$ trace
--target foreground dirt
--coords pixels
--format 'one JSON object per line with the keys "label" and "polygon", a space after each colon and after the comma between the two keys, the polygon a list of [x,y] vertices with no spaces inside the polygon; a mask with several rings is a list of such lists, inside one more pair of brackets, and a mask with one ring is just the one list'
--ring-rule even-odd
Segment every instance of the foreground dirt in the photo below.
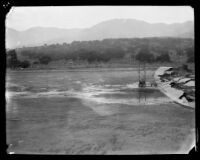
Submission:
{"label": "foreground dirt", "polygon": [[[26,99],[18,101],[14,101],[15,104],[23,106],[24,114],[18,119],[8,115],[7,126],[8,144],[11,144],[8,152],[21,153],[31,153],[42,154],[46,153],[51,154],[145,154],[168,153],[187,153],[190,146],[194,140],[194,110],[189,110],[181,107],[175,104],[154,105],[132,106],[125,105],[117,106],[114,109],[110,106],[105,106],[104,109],[109,110],[114,113],[107,116],[102,116],[95,114],[91,108],[83,105],[83,101],[73,98],[69,99],[59,98],[39,98],[35,99]],[[31,109],[31,105],[39,109]]]}
{"label": "foreground dirt", "polygon": [[[195,110],[184,108],[177,104],[172,103],[168,98],[161,93],[149,91],[145,92],[147,102],[151,97],[151,102],[155,102],[158,100],[162,103],[150,104],[141,103],[139,106],[137,97],[144,99],[144,94],[133,89],[133,83],[138,80],[137,69],[133,70],[123,71],[88,72],[42,71],[13,72],[8,74],[6,80],[7,84],[6,88],[10,91],[15,92],[16,96],[7,101],[6,110],[6,122],[8,150],[9,153],[56,154],[127,154],[188,153],[189,149],[195,138],[194,130],[195,126]],[[147,76],[148,82],[152,80],[154,71],[152,70],[147,72]],[[30,91],[32,97],[24,97],[17,94],[25,94]],[[101,92],[101,94],[88,99],[88,94],[95,94]],[[80,96],[74,96],[68,91],[78,92]],[[103,93],[109,89],[116,89],[110,93]],[[118,92],[121,85],[130,88],[122,89]]]}

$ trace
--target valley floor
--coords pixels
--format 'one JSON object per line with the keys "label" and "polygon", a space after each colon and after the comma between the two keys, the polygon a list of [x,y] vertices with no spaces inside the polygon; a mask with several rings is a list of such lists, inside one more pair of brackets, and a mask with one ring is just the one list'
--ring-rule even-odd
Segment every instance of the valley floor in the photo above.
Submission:
{"label": "valley floor", "polygon": [[[90,72],[86,71],[78,71],[74,72],[63,70],[58,70],[12,71],[7,73],[6,82],[6,128],[8,149],[8,153],[35,154],[134,154],[156,154],[179,153],[188,153],[195,141],[195,110],[186,109],[174,103],[167,97],[158,90],[154,89],[141,90],[137,88],[138,74],[137,69],[130,69],[126,70],[111,70]],[[147,70],[147,77],[148,81],[153,80],[154,70]]]}

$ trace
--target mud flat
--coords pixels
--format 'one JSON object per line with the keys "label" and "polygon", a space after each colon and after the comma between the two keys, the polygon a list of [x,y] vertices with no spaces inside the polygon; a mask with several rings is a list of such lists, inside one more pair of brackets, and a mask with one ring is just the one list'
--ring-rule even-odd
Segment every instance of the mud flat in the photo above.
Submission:
{"label": "mud flat", "polygon": [[[70,155],[91,154],[157,154],[178,153],[187,154],[194,145],[195,139],[195,111],[184,108],[174,103],[166,96],[157,89],[140,90],[137,86],[138,76],[136,71],[131,71],[80,72],[57,71],[47,72],[14,72],[7,74],[7,86],[6,125],[7,143],[9,146],[7,153],[24,154],[66,154]],[[154,71],[147,71],[147,77],[148,81],[153,80]]]}

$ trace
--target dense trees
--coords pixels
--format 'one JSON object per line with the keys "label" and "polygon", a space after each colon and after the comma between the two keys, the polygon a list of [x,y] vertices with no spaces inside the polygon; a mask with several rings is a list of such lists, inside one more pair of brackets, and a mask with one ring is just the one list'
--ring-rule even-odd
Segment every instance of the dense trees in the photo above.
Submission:
{"label": "dense trees", "polygon": [[[58,45],[60,44],[45,45],[37,47],[25,47],[17,50],[17,54],[18,54],[25,59],[33,62],[33,64],[40,64],[47,65],[49,62],[58,60],[75,61],[87,61],[88,63],[99,62],[108,62],[112,60],[120,60],[132,58],[133,60],[146,62],[150,63],[155,62],[172,62],[177,59],[181,55],[182,55],[188,58],[188,62],[194,61],[194,53],[193,49],[194,43],[193,39],[179,38],[128,38],[121,39],[105,39],[101,41],[97,40],[91,41],[75,41],[69,44],[66,43]],[[171,57],[171,53],[173,53],[173,57]]]}
{"label": "dense trees", "polygon": [[19,64],[19,67],[24,68],[26,68],[30,67],[30,62],[26,60],[25,61],[21,61]]}
{"label": "dense trees", "polygon": [[11,50],[7,52],[7,67],[10,68],[14,69],[19,67],[22,68],[28,68],[30,65],[29,61],[25,60],[26,61],[19,61],[17,57],[16,51],[15,50]]}
{"label": "dense trees", "polygon": [[194,62],[194,48],[191,47],[186,49],[187,58],[187,62],[190,62],[188,63],[193,62]]}
{"label": "dense trees", "polygon": [[7,52],[7,67],[10,68],[14,69],[16,68],[20,68],[18,67],[23,68],[28,68],[30,66],[30,62],[26,60],[24,61],[19,61],[17,57],[16,51],[15,50],[11,50]]}
{"label": "dense trees", "polygon": [[171,61],[170,57],[168,53],[164,53],[166,54],[162,54],[158,56],[157,56],[155,61],[158,62],[171,62]]}
{"label": "dense trees", "polygon": [[187,62],[189,63],[193,63],[194,61],[194,56],[191,56],[190,58],[189,56]]}
{"label": "dense trees", "polygon": [[146,49],[141,49],[138,53],[135,58],[137,59],[135,60],[139,60],[141,62],[151,63],[152,62],[155,60],[154,55],[150,53],[148,49],[144,48]]}
{"label": "dense trees", "polygon": [[51,57],[47,56],[43,56],[39,58],[39,62],[42,64],[47,64],[52,60]]}
{"label": "dense trees", "polygon": [[15,68],[19,66],[19,62],[17,58],[17,55],[15,50],[11,50],[7,52],[7,67],[11,68]]}
{"label": "dense trees", "polygon": [[156,62],[171,62],[171,61],[170,57],[168,53],[164,53],[160,55],[156,56],[153,55],[155,54],[153,54],[147,49],[141,49],[136,56],[136,59],[140,61],[141,62],[149,63]]}

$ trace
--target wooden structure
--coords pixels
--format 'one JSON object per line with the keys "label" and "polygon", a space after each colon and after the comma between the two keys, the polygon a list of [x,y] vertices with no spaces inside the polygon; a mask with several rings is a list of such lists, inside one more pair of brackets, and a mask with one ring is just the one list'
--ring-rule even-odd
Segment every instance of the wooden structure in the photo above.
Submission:
{"label": "wooden structure", "polygon": [[[138,86],[139,88],[152,87],[157,87],[157,85],[155,81],[149,82],[147,82],[146,77],[146,65],[147,64],[143,63],[143,67],[142,68],[139,61],[138,74],[138,82],[139,82]],[[143,70],[140,69],[143,68]]]}
{"label": "wooden structure", "polygon": [[142,73],[140,67],[140,61],[139,63],[139,69],[138,70],[139,74],[138,73],[139,79],[138,77],[139,81],[139,87],[146,87],[146,71],[145,62],[143,65],[143,70],[144,74],[142,77],[140,74]]}

